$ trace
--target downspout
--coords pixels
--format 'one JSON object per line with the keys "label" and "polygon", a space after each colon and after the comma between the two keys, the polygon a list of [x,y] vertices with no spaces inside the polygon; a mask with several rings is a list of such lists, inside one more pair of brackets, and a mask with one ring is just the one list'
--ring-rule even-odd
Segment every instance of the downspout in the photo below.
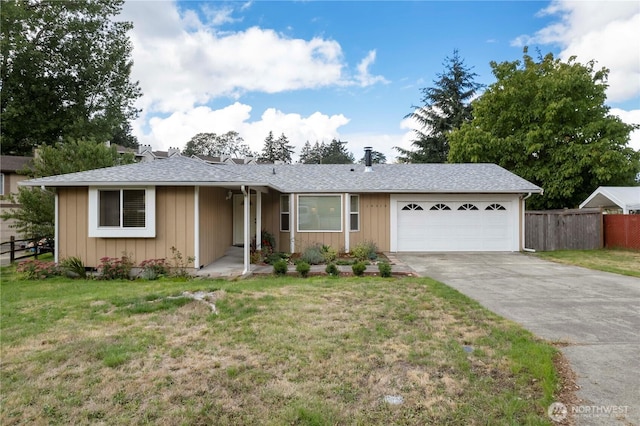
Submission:
{"label": "downspout", "polygon": [[196,270],[200,269],[200,214],[199,210],[200,206],[199,199],[199,186],[195,186],[194,189],[194,269]]}
{"label": "downspout", "polygon": [[54,255],[54,261],[57,265],[59,262],[59,249],[60,245],[59,238],[59,195],[56,189],[54,196]]}
{"label": "downspout", "polygon": [[525,200],[529,198],[532,194],[530,191],[525,197],[521,199],[522,203],[522,215],[521,219],[522,223],[522,232],[521,239],[522,237],[523,247],[523,251],[528,252],[534,253],[537,251],[534,249],[527,248],[524,246],[525,244],[525,225],[526,221],[525,216]]}
{"label": "downspout", "polygon": [[244,200],[244,245],[243,249],[244,255],[244,267],[242,275],[246,275],[250,273],[250,237],[249,239],[250,231],[250,189],[244,185],[241,185],[241,190],[243,194]]}

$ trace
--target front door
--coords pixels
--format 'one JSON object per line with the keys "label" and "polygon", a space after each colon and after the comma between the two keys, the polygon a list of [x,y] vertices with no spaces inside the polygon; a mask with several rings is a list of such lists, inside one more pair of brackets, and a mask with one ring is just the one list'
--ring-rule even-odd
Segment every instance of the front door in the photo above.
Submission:
{"label": "front door", "polygon": [[[243,246],[244,242],[244,194],[233,194],[233,245]],[[256,196],[251,194],[250,199],[250,238],[254,238],[256,231]]]}

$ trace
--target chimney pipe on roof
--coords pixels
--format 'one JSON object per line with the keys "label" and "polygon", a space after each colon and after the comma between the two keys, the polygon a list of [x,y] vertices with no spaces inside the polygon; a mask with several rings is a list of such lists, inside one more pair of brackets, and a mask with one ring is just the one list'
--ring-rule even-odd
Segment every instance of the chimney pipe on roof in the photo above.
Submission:
{"label": "chimney pipe on roof", "polygon": [[366,147],[364,148],[365,152],[365,157],[364,155],[365,163],[365,172],[371,172],[372,170],[372,147]]}

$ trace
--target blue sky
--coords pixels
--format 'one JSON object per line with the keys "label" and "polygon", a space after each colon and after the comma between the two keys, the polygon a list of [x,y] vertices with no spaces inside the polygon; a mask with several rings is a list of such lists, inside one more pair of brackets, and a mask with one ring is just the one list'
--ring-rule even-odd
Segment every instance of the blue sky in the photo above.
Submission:
{"label": "blue sky", "polygon": [[[140,141],[161,150],[172,146],[183,147],[195,133],[237,131],[254,150],[259,151],[268,132],[285,133],[298,152],[306,141],[339,139],[350,142],[347,147],[360,159],[363,147],[369,144],[392,160],[397,155],[392,146],[410,147],[413,123],[403,118],[421,100],[420,88],[429,87],[443,69],[443,61],[457,49],[464,62],[478,74],[477,81],[488,85],[494,81],[489,63],[521,59],[523,45],[564,58],[576,54],[580,63],[594,59],[611,70],[608,103],[625,122],[640,122],[640,9],[639,2],[536,2],[334,1],[173,2],[167,1],[128,1],[121,17],[133,22],[133,77],[140,81],[144,95],[139,104],[143,111],[133,128]],[[640,150],[640,134],[633,134],[632,146]]]}

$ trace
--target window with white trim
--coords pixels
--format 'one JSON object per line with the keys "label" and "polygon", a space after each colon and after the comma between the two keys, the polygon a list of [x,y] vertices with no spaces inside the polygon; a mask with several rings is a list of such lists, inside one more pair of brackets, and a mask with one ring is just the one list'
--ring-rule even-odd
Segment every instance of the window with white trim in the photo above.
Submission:
{"label": "window with white trim", "polygon": [[298,195],[298,206],[297,212],[298,216],[298,231],[307,232],[342,232],[342,195]]}
{"label": "window with white trim", "polygon": [[280,231],[285,232],[290,232],[290,195],[280,195]]}
{"label": "window with white trim", "polygon": [[89,237],[140,238],[148,238],[155,237],[155,188],[89,188]]}
{"label": "window with white trim", "polygon": [[359,231],[359,219],[360,215],[359,208],[359,195],[350,195],[350,231]]}

